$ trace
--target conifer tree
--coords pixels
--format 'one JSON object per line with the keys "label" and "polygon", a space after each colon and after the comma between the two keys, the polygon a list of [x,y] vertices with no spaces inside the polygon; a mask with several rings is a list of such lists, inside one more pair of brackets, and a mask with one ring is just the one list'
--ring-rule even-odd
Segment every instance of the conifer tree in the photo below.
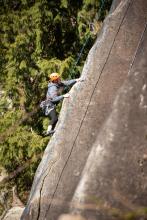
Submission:
{"label": "conifer tree", "polygon": [[[1,79],[0,84],[0,165],[6,169],[8,173],[12,172],[29,161],[29,165],[25,171],[21,174],[16,179],[19,190],[23,192],[28,189],[31,185],[35,170],[39,162],[40,155],[45,148],[49,138],[42,138],[42,131],[46,128],[49,119],[44,117],[42,113],[38,107],[40,102],[44,99],[48,81],[48,75],[52,72],[56,71],[60,73],[64,79],[68,78],[79,77],[86,56],[95,39],[95,35],[91,33],[89,27],[91,23],[95,26],[99,27],[111,4],[111,0],[106,0],[99,17],[97,14],[104,0],[80,0],[76,1],[72,0],[58,0],[54,1],[40,0],[0,0],[0,7],[0,72]],[[83,52],[81,59],[76,67],[74,65],[80,52],[79,50],[83,45],[88,35],[89,40]]]}

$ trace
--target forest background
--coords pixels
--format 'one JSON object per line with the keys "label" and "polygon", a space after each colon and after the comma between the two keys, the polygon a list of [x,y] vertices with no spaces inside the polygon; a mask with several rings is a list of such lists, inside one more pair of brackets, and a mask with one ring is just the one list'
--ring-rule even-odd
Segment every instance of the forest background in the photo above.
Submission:
{"label": "forest background", "polygon": [[[63,79],[79,78],[85,60],[89,50],[93,45],[103,20],[107,14],[113,0],[49,0],[0,0],[0,174],[0,195],[4,192],[8,193],[8,205],[11,205],[11,188],[16,185],[19,196],[24,203],[26,202],[32,183],[35,172],[42,156],[44,150],[50,138],[48,137],[43,137],[42,133],[48,127],[49,119],[44,116],[39,106],[40,102],[45,99],[48,82],[48,77],[51,72],[56,72],[60,73]],[[3,204],[1,204],[0,213],[4,209]],[[58,112],[60,111],[61,103],[58,107]]]}

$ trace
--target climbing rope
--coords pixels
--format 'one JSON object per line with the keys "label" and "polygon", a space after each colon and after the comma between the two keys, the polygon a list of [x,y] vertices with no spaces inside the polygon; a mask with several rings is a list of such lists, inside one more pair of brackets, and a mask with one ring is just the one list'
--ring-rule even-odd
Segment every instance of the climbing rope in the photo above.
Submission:
{"label": "climbing rope", "polygon": [[89,34],[86,39],[84,44],[83,45],[83,46],[76,61],[75,63],[75,67],[76,67],[81,57],[86,46],[90,38],[90,34]]}
{"label": "climbing rope", "polygon": [[[88,43],[89,39],[90,41],[91,34],[89,33],[86,38],[84,43],[82,47],[76,60],[76,61],[71,69],[71,71],[75,71],[74,70],[79,62],[83,54],[83,52]],[[98,11],[98,13],[96,13],[95,18],[95,20],[99,21],[100,18],[102,14],[102,10],[104,7],[106,0],[101,0],[100,5],[101,5]],[[92,22],[91,24],[90,22],[89,27],[91,33],[95,28]],[[97,33],[96,31],[95,36]]]}
{"label": "climbing rope", "polygon": [[[0,138],[3,142],[5,140],[6,136],[12,133],[16,128],[16,126],[20,125],[22,123],[30,117],[35,113],[37,112],[37,109],[39,109],[39,105],[36,110],[35,108],[35,111],[33,111],[27,114],[23,117],[21,121],[18,122],[18,120],[15,124],[15,126],[12,126],[11,129],[9,129],[8,133],[5,133],[0,136]],[[87,45],[91,35],[89,34],[86,38],[81,50],[77,59],[75,63],[75,67],[74,65],[75,68],[78,63],[81,57],[86,46]],[[98,15],[98,20],[101,15],[101,12],[104,5],[104,2],[106,1],[102,1],[102,4],[99,10]],[[26,167],[28,163],[26,163],[23,167],[22,165],[22,169],[24,169],[24,167]],[[44,181],[43,181],[42,186],[43,188],[43,185]],[[19,171],[21,170],[19,166]],[[48,173],[50,170],[49,168],[49,170]],[[45,176],[44,179],[45,181]],[[40,193],[41,195],[41,190]],[[80,127],[81,129],[81,126]],[[70,158],[70,155],[69,156]],[[56,193],[56,190],[55,191]]]}
{"label": "climbing rope", "polygon": [[[98,79],[95,85],[88,104],[84,115],[79,128],[76,136],[70,151],[66,161],[61,172],[56,186],[53,194],[51,200],[50,204],[46,213],[50,210],[54,197],[60,182],[60,180],[67,164],[74,148],[75,144],[80,132],[82,126],[87,113],[89,107],[94,93],[97,85],[99,81],[106,64],[108,60],[114,44],[115,42],[116,37],[118,34],[121,26],[123,22],[130,5],[130,3],[123,18],[122,19],[122,20],[115,36],[113,41],[109,52],[105,62]],[[84,49],[85,44],[86,46],[87,41],[86,39],[85,43],[82,48],[82,52]],[[104,6],[104,2],[107,0],[103,0],[103,4]],[[102,7],[99,9],[102,10]],[[99,16],[100,18],[100,13]],[[46,218],[46,215],[45,216]]]}
{"label": "climbing rope", "polygon": [[[14,126],[15,128],[19,125],[30,117],[31,117],[31,114],[32,116],[34,112],[36,113],[36,110],[25,115],[21,121],[20,120],[16,121],[15,125],[12,126],[7,133],[5,132],[0,135],[0,141],[4,141],[6,136],[12,133],[11,131],[14,131]],[[75,71],[74,70],[79,62],[80,59],[83,54],[83,52],[88,43],[89,40],[91,36],[91,34],[89,33],[86,38],[84,43],[79,53],[79,56],[78,56],[76,61],[71,69],[71,71]],[[103,7],[104,7],[106,0],[101,0],[100,7],[97,14],[95,16],[96,20],[98,21],[101,15]],[[36,76],[34,84],[35,82],[36,84],[36,79],[38,76],[39,74],[40,76],[41,72],[39,73],[38,71],[38,74]],[[39,105],[35,108],[39,109]],[[8,69],[8,66],[7,67]]]}
{"label": "climbing rope", "polygon": [[104,7],[106,0],[101,0],[101,6],[98,12],[95,17],[96,20],[98,21],[101,16],[103,7]]}
{"label": "climbing rope", "polygon": [[76,136],[70,151],[66,161],[65,162],[65,163],[61,172],[56,186],[53,194],[52,197],[50,204],[46,213],[48,213],[50,209],[57,190],[62,176],[67,164],[72,153],[76,142],[80,132],[82,126],[85,118],[87,114],[93,95],[98,84],[101,76],[108,60],[110,55],[115,42],[117,36],[120,30],[120,28],[124,20],[128,10],[133,0],[130,0],[129,4],[123,17],[121,21],[113,41],[107,57],[102,69],[99,76],[97,81],[95,85],[91,95],[90,98],[90,99],[85,112],[79,128]]}
{"label": "climbing rope", "polygon": [[[59,175],[59,179],[55,190],[52,197],[51,202],[48,209],[49,210],[52,203],[52,201],[53,199],[59,184],[60,180],[61,177],[64,170],[69,159],[71,154],[77,138],[79,136],[77,135],[73,144],[71,151],[63,169],[60,176]],[[80,51],[79,55],[72,69],[74,69],[77,65],[80,59],[87,44],[89,40],[91,35],[89,34],[86,38],[82,48]],[[40,192],[39,207],[39,209],[37,219],[39,219],[40,212],[40,208],[41,204],[40,206],[41,199],[41,195],[45,180],[46,176],[49,174],[50,170],[50,167],[48,171],[48,169],[46,169],[47,171],[47,175],[46,173],[42,181]],[[98,12],[98,16],[97,19],[99,19],[101,15],[102,8],[104,7],[104,4],[106,0],[102,0],[102,3],[100,8]],[[88,106],[86,112],[80,126],[78,133],[79,134],[81,127],[83,123],[83,121],[87,112],[89,105]],[[95,88],[94,89],[95,91]]]}

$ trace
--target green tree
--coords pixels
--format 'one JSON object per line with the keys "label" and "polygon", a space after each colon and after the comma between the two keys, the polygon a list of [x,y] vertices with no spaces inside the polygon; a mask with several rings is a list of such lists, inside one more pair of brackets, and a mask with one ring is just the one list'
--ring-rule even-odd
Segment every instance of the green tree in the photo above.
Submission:
{"label": "green tree", "polygon": [[[51,72],[56,71],[60,73],[64,79],[68,78],[79,77],[85,58],[95,39],[95,35],[88,29],[91,23],[100,27],[101,22],[107,13],[111,4],[111,0],[105,0],[105,2],[98,0],[81,0],[77,1],[71,0],[58,0],[54,1],[40,0],[0,0],[0,68],[1,81],[0,86],[0,138],[1,142],[0,147],[0,165],[7,169],[8,173],[12,172],[29,161],[29,167],[17,177],[17,185],[23,192],[30,187],[34,173],[39,161],[40,155],[45,148],[49,138],[43,138],[41,134],[47,125],[48,121],[43,115],[38,107],[42,99],[44,99],[48,81],[48,76]],[[75,67],[75,63],[79,54],[79,48],[82,48],[87,38],[88,38],[87,44],[83,51],[81,58]],[[99,8],[101,11],[98,16]]]}

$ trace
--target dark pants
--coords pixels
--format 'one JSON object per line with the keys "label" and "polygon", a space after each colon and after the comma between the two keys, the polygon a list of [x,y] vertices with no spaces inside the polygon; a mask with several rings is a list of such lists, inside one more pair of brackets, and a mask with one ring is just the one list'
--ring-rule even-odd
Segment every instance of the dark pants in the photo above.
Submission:
{"label": "dark pants", "polygon": [[52,125],[52,129],[53,131],[55,127],[58,120],[58,118],[57,113],[55,108],[54,107],[52,111],[51,109],[51,113],[50,111],[49,115],[50,120],[51,118],[50,125]]}

